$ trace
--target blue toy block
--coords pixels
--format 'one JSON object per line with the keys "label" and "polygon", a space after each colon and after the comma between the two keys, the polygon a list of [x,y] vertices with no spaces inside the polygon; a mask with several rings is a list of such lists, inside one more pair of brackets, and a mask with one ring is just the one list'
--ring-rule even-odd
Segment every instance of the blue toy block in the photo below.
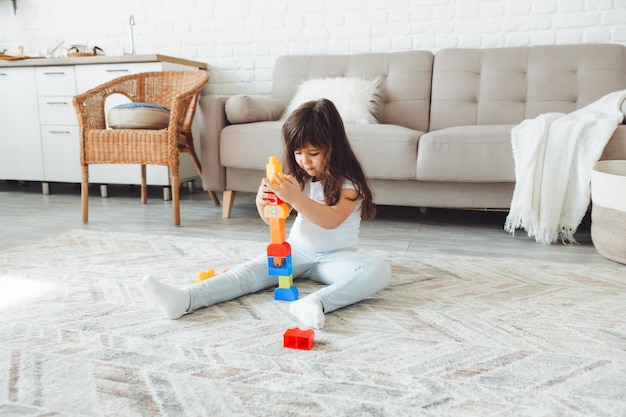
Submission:
{"label": "blue toy block", "polygon": [[285,257],[275,256],[268,256],[268,274],[274,276],[288,276],[292,274],[292,259],[291,255]]}
{"label": "blue toy block", "polygon": [[276,288],[274,292],[274,299],[284,301],[294,301],[298,299],[298,289],[294,286],[287,288]]}

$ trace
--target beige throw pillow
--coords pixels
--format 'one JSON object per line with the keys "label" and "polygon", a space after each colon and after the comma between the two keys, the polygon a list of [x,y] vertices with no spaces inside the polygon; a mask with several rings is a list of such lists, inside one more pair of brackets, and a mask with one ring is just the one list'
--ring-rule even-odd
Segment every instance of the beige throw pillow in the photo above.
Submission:
{"label": "beige throw pillow", "polygon": [[226,101],[225,108],[226,116],[230,124],[235,124],[266,121],[271,121],[278,120],[285,107],[284,103],[275,99],[265,97],[240,94],[232,96]]}

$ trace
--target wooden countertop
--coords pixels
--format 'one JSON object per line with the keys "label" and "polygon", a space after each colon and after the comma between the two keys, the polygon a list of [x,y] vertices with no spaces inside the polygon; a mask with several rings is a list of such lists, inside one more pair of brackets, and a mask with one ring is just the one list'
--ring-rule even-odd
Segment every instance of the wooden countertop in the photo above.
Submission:
{"label": "wooden countertop", "polygon": [[81,65],[84,64],[105,64],[128,63],[157,62],[166,62],[196,67],[200,69],[207,69],[207,63],[157,54],[147,54],[145,55],[131,55],[109,56],[102,55],[98,56],[67,58],[39,58],[13,59],[9,60],[0,58],[0,67],[47,66]]}

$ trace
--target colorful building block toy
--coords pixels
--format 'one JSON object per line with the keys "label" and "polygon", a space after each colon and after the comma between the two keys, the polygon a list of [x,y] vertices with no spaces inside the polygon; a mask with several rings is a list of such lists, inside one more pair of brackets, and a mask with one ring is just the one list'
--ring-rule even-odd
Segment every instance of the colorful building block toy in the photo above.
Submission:
{"label": "colorful building block toy", "polygon": [[[288,242],[286,242],[285,223],[285,219],[289,217],[289,207],[277,197],[264,208],[264,216],[269,219],[270,228],[271,242],[267,247],[268,263],[268,275],[279,276],[279,285],[274,292],[274,296],[275,300],[294,301],[298,299],[298,290],[293,284],[292,267],[291,248]],[[266,174],[270,182],[276,183],[275,174],[283,176],[282,167],[277,156],[271,156],[266,165]]]}
{"label": "colorful building block toy", "polygon": [[312,329],[302,330],[299,328],[288,328],[284,334],[283,339],[283,347],[288,348],[303,350],[311,350],[314,345],[314,337],[315,333]]}

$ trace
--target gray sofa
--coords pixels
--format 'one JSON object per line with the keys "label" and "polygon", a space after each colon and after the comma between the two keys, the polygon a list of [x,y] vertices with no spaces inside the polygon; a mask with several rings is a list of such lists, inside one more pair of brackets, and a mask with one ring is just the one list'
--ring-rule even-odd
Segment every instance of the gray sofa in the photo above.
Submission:
{"label": "gray sofa", "polygon": [[[609,92],[626,89],[626,46],[617,44],[584,44],[480,49],[445,49],[438,52],[414,51],[344,55],[282,56],[275,62],[272,97],[206,95],[201,98],[201,156],[204,190],[223,191],[223,217],[230,217],[236,192],[255,192],[265,171],[268,155],[282,155],[280,116],[304,80],[328,77],[381,77],[382,100],[376,113],[378,124],[346,124],[347,134],[368,175],[377,205],[387,205],[492,210],[509,209],[515,180],[510,133],[513,127],[524,120],[546,112],[571,112],[593,102]],[[626,125],[620,125],[610,140],[601,159],[626,159]]]}

